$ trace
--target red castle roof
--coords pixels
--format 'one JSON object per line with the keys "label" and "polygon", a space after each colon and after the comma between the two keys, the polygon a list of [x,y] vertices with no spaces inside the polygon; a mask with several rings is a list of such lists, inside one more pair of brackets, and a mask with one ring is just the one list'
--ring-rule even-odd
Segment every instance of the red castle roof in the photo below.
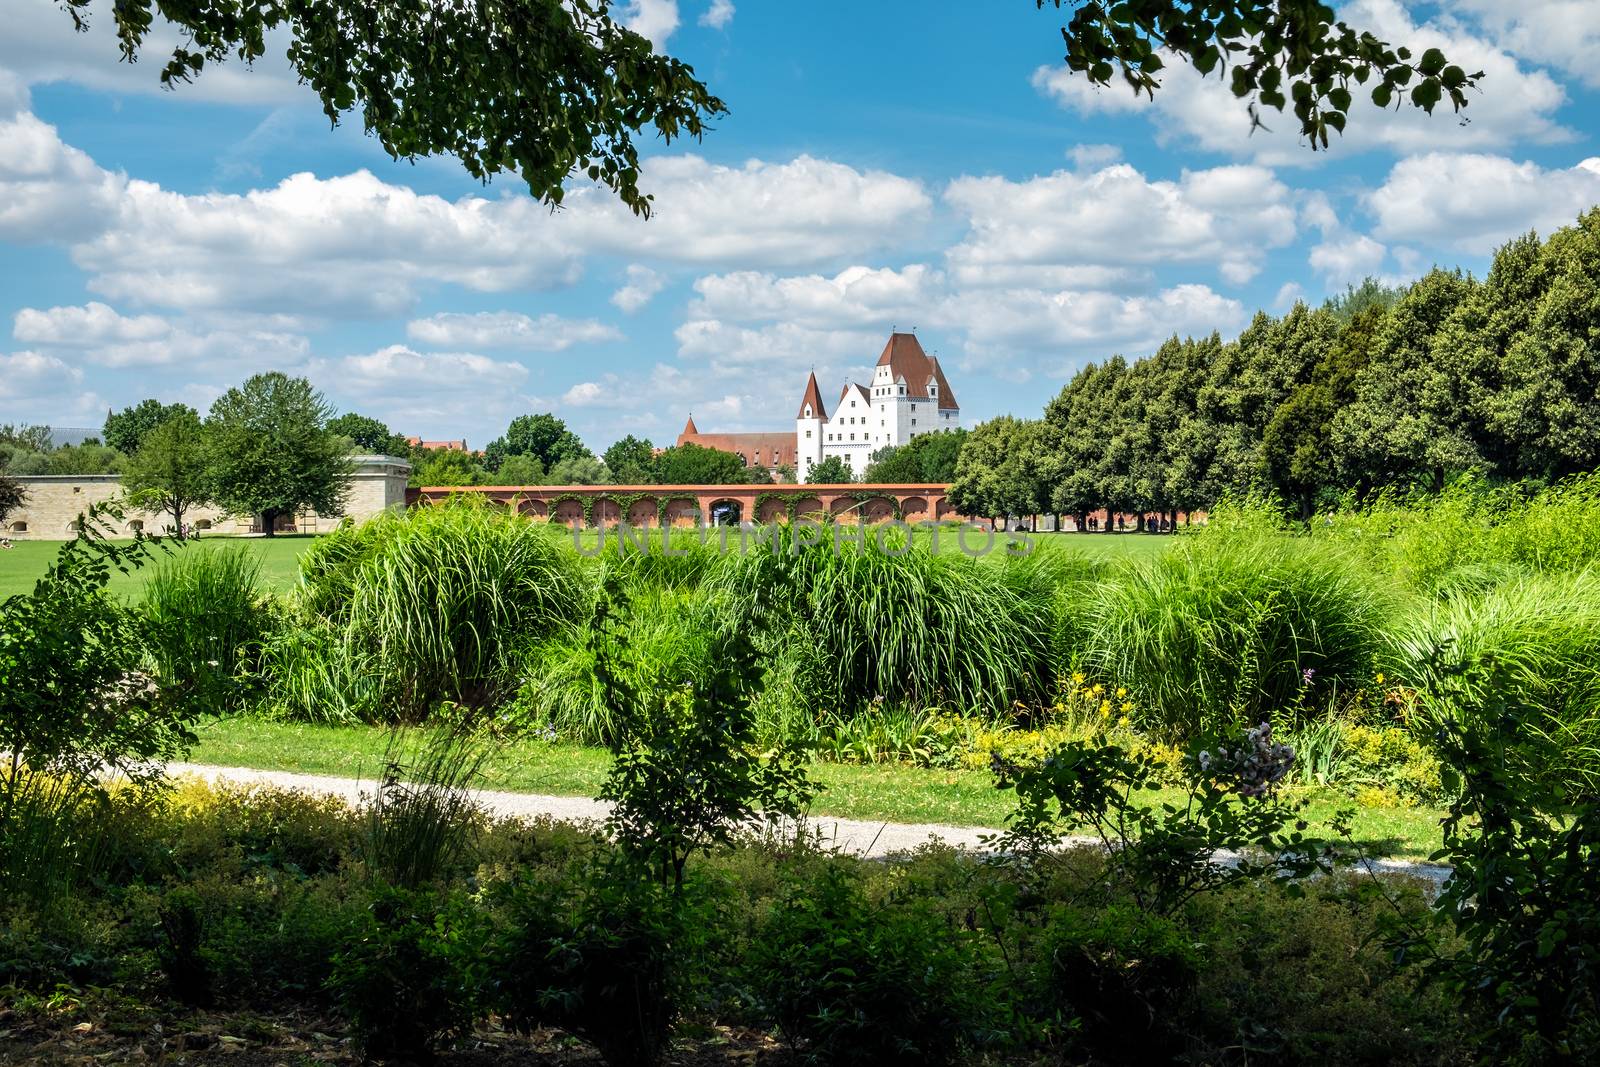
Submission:
{"label": "red castle roof", "polygon": [[930,399],[926,388],[931,380],[937,387],[939,410],[955,409],[959,407],[936,359],[927,355],[914,334],[892,333],[876,365],[890,367],[892,381],[905,381],[907,388],[906,396],[911,399]]}

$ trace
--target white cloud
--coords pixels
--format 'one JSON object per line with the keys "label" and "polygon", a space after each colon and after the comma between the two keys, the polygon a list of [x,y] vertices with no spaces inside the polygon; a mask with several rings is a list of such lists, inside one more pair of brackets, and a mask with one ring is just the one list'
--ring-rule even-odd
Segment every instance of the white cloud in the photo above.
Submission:
{"label": "white cloud", "polygon": [[595,382],[587,381],[578,383],[569,388],[562,396],[562,403],[566,405],[582,407],[595,405],[602,402],[608,395],[605,387]]}
{"label": "white cloud", "polygon": [[125,179],[99,168],[87,154],[61,142],[56,129],[30,113],[27,91],[15,77],[0,69],[0,240],[33,243],[74,238],[93,233],[107,222],[125,187]]}
{"label": "white cloud", "polygon": [[630,29],[650,39],[657,51],[663,50],[667,41],[679,26],[679,14],[676,0],[630,0],[618,13],[619,20]]}
{"label": "white cloud", "polygon": [[793,267],[817,264],[901,243],[931,211],[931,200],[919,182],[881,171],[860,171],[847,165],[802,155],[784,164],[752,159],[739,168],[711,163],[697,155],[655,157],[644,165],[639,187],[657,197],[650,220],[640,222],[610,194],[595,188],[580,188],[567,198],[568,209],[554,219],[558,233],[580,247],[625,255],[731,267]]}
{"label": "white cloud", "polygon": [[947,253],[953,268],[975,284],[989,268],[1040,265],[1081,269],[1085,265],[1124,269],[1178,263],[1216,263],[1225,279],[1242,283],[1258,271],[1267,250],[1292,242],[1297,227],[1290,191],[1265,168],[1233,165],[1184,173],[1179,182],[1149,180],[1130,165],[1119,164],[1091,173],[1063,171],[1018,182],[1001,177],[959,178],[949,185],[944,199],[968,217],[971,234]]}
{"label": "white cloud", "polygon": [[173,320],[157,315],[124,316],[103,303],[91,302],[81,307],[63,306],[42,310],[24,307],[14,316],[13,335],[20,342],[46,347],[107,367],[147,367],[169,365],[281,369],[295,366],[309,355],[309,341],[274,317],[226,316],[192,320]]}
{"label": "white cloud", "polygon": [[1357,282],[1368,276],[1377,274],[1387,254],[1386,246],[1365,235],[1355,234],[1339,234],[1325,239],[1311,250],[1308,259],[1309,265],[1334,286]]}
{"label": "white cloud", "polygon": [[725,29],[731,22],[735,13],[735,6],[732,0],[712,0],[711,4],[698,20],[700,25],[719,30]]}
{"label": "white cloud", "polygon": [[1393,167],[1383,185],[1366,196],[1367,206],[1377,218],[1376,233],[1391,240],[1411,241],[1478,255],[1532,228],[1546,234],[1574,222],[1580,213],[1600,202],[1600,157],[1589,158],[1567,169],[1546,169],[1530,161],[1519,162],[1497,155],[1432,153],[1402,160]]}
{"label": "white cloud", "polygon": [[1015,289],[962,293],[948,309],[950,320],[960,322],[974,351],[997,350],[1015,354],[1019,349],[1083,352],[1103,356],[1118,351],[1144,356],[1170,335],[1207,334],[1214,330],[1229,332],[1244,324],[1246,311],[1239,302],[1218,294],[1205,285],[1184,284],[1147,295],[1126,297],[1108,293]]}
{"label": "white cloud", "polygon": [[1273,301],[1274,308],[1280,311],[1287,311],[1304,298],[1304,288],[1296,282],[1286,282],[1278,289]]}
{"label": "white cloud", "polygon": [[[1393,43],[1404,43],[1418,53],[1435,46],[1468,72],[1484,71],[1482,87],[1459,117],[1444,103],[1431,116],[1409,105],[1383,111],[1370,103],[1370,87],[1352,86],[1356,100],[1345,136],[1330,138],[1334,154],[1380,148],[1398,152],[1425,149],[1469,150],[1525,142],[1556,142],[1573,136],[1553,117],[1568,99],[1562,86],[1543,71],[1526,68],[1512,55],[1471,32],[1459,20],[1443,17],[1418,24],[1398,0],[1357,0],[1340,11],[1340,17]],[[1033,74],[1033,86],[1066,107],[1084,114],[1143,115],[1155,123],[1160,141],[1192,143],[1200,148],[1277,165],[1309,166],[1326,160],[1327,154],[1312,151],[1302,140],[1292,110],[1263,109],[1262,120],[1269,129],[1252,129],[1246,101],[1233,97],[1227,76],[1201,77],[1191,66],[1175,59],[1165,68],[1153,100],[1135,94],[1119,81],[1102,90],[1062,66],[1041,67]]]}
{"label": "white cloud", "polygon": [[885,331],[893,324],[909,329],[919,315],[928,314],[944,289],[942,274],[918,263],[899,270],[853,266],[829,278],[817,275],[778,277],[769,273],[745,272],[708,276],[695,281],[697,297],[688,310],[691,318],[741,322],[775,320],[818,330],[860,327]]}
{"label": "white cloud", "polygon": [[1457,0],[1456,8],[1474,15],[1493,35],[1502,48],[1537,63],[1553,66],[1595,88],[1600,88],[1600,67],[1593,59],[1600,48],[1600,6],[1589,0],[1518,0],[1513,5],[1497,0]]}
{"label": "white cloud", "polygon": [[105,409],[96,393],[83,390],[83,372],[55,356],[28,350],[8,354],[0,353],[0,410],[21,421],[72,425]]}
{"label": "white cloud", "polygon": [[481,426],[501,424],[516,412],[548,408],[548,402],[523,393],[530,372],[519,362],[498,360],[472,353],[421,353],[402,345],[391,345],[373,352],[311,361],[307,373],[314,382],[327,383],[330,393],[347,402],[348,408],[377,415],[400,432],[459,436],[463,423]]}
{"label": "white cloud", "polygon": [[442,313],[407,323],[407,334],[411,339],[434,346],[470,348],[515,348],[537,351],[562,351],[574,346],[596,344],[623,340],[623,334],[613,326],[591,319],[570,319],[549,312],[535,319],[525,314],[510,312],[481,312],[477,313]]}
{"label": "white cloud", "polygon": [[610,302],[625,313],[630,315],[639,311],[653,299],[666,284],[665,278],[656,271],[642,264],[630,264],[626,271],[627,282],[612,294]]}

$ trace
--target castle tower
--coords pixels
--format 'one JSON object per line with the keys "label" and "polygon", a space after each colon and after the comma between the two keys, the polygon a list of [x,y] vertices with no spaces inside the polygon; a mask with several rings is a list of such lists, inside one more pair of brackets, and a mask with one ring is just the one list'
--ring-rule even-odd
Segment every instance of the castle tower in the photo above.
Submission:
{"label": "castle tower", "polygon": [[824,427],[827,419],[827,415],[814,372],[809,375],[806,387],[796,418],[796,481],[803,483],[810,480],[808,476],[810,468],[821,461],[823,453]]}

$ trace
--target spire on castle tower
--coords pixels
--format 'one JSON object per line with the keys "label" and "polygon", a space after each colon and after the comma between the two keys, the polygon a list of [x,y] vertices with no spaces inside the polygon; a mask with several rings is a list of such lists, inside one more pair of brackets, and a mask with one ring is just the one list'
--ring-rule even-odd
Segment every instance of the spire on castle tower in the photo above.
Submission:
{"label": "spire on castle tower", "polygon": [[[823,420],[828,418],[821,396],[819,387],[813,370],[809,376],[803,397],[796,418],[805,418],[812,417]],[[811,408],[811,414],[807,415],[807,407]]]}
{"label": "spire on castle tower", "polygon": [[680,436],[698,435],[699,432],[695,424],[691,413],[688,418],[685,428]]}

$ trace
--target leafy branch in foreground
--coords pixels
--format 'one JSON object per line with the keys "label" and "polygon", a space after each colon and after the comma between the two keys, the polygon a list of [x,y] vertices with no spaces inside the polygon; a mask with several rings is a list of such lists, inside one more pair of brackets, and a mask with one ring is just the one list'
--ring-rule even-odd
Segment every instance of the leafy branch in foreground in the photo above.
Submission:
{"label": "leafy branch in foreground", "polygon": [[[134,61],[158,17],[183,34],[159,76],[164,87],[190,81],[207,66],[234,56],[248,63],[264,56],[270,32],[289,34],[288,61],[300,78],[316,92],[331,123],[360,106],[366,130],[396,159],[453,153],[473,176],[485,180],[506,170],[520,175],[533,195],[554,205],[562,202],[565,180],[577,171],[607,186],[636,214],[648,216],[652,199],[638,189],[639,162],[633,135],[649,127],[665,140],[703,134],[707,120],[727,110],[685,63],[654,52],[649,40],[611,19],[608,0],[339,0],[310,4],[287,0],[210,0],[206,3],[176,4],[150,0],[116,0],[110,7],[124,60]],[[84,30],[93,0],[65,0],[76,27]]]}
{"label": "leafy branch in foreground", "polygon": [[[1232,63],[1231,91],[1282,112],[1290,101],[1313,150],[1329,146],[1328,129],[1343,133],[1353,101],[1352,86],[1373,83],[1371,99],[1379,108],[1402,102],[1408,86],[1410,103],[1429,113],[1445,97],[1457,113],[1468,104],[1467,94],[1484,72],[1467,73],[1434,47],[1415,59],[1409,48],[1394,45],[1336,19],[1334,9],[1316,0],[1218,0],[1206,3],[1154,0],[1107,3],[1096,0],[1049,0],[1056,8],[1075,7],[1063,34],[1066,66],[1098,85],[1109,85],[1117,70],[1134,91],[1153,97],[1167,56],[1189,62],[1203,77]],[[1261,124],[1254,102],[1250,109],[1256,125]]]}

